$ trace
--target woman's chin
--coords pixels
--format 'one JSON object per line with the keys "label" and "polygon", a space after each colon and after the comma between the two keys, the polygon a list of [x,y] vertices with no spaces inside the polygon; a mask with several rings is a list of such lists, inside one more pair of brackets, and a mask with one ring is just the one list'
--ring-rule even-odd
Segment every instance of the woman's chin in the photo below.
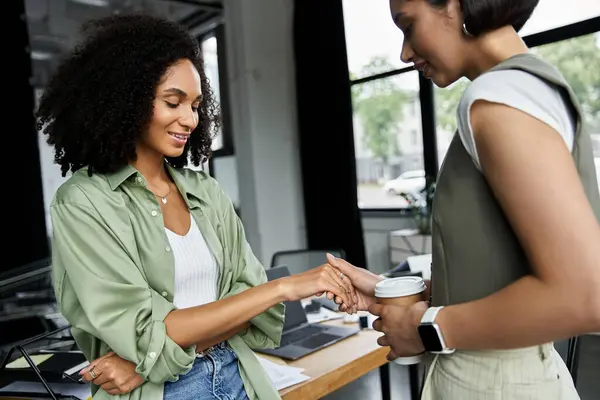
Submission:
{"label": "woman's chin", "polygon": [[441,88],[445,88],[451,85],[460,79],[460,77],[455,77],[436,73],[431,76],[431,80],[437,87]]}
{"label": "woman's chin", "polygon": [[162,153],[163,153],[165,157],[174,158],[176,158],[180,156],[184,153],[185,147],[176,147],[170,146],[167,148],[163,149]]}
{"label": "woman's chin", "polygon": [[436,75],[434,75],[429,79],[439,88],[445,88],[449,86],[452,82],[451,82],[448,80],[443,78]]}

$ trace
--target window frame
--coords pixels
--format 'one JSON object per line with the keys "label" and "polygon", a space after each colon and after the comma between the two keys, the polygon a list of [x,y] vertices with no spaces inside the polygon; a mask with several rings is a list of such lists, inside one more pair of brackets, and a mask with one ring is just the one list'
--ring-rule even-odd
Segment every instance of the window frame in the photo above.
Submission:
{"label": "window frame", "polygon": [[[434,86],[432,82],[424,77],[419,71],[419,95],[421,111],[424,168],[426,175],[427,183],[435,182],[439,171],[437,141],[437,134],[434,95]],[[573,23],[522,37],[525,43],[530,48],[541,46],[600,32],[600,16]],[[359,208],[361,215],[367,217],[389,217],[408,216],[412,213],[410,209],[389,207],[389,208]],[[410,72],[415,70],[414,66],[410,66],[353,80],[349,79],[349,88],[353,86]]]}
{"label": "window frame", "polygon": [[212,156],[208,160],[210,175],[214,176],[213,162],[213,158],[235,155],[235,150],[233,140],[233,134],[231,128],[231,124],[229,90],[227,75],[227,64],[225,36],[225,31],[224,24],[219,24],[214,28],[196,37],[202,52],[202,45],[203,41],[215,37],[217,42],[217,56],[219,80],[219,91],[220,97],[219,101],[221,116],[221,127],[222,147],[212,152]]}

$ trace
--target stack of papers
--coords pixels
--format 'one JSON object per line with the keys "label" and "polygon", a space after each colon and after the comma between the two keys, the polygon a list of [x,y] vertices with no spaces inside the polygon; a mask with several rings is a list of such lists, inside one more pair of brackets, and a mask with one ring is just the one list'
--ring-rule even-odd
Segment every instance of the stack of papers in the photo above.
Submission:
{"label": "stack of papers", "polygon": [[411,256],[407,257],[407,261],[411,272],[421,272],[423,279],[431,279],[431,274],[432,254],[426,254],[422,255]]}
{"label": "stack of papers", "polygon": [[262,366],[278,391],[288,387],[310,379],[309,376],[302,374],[305,369],[277,364],[259,356],[257,356]]}

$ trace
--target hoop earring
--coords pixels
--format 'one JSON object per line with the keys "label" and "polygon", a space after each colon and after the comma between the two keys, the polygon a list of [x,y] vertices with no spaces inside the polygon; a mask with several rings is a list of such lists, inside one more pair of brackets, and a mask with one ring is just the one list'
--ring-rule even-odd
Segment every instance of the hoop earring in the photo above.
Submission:
{"label": "hoop earring", "polygon": [[465,36],[472,37],[474,36],[467,30],[466,25],[464,22],[462,25],[462,30]]}

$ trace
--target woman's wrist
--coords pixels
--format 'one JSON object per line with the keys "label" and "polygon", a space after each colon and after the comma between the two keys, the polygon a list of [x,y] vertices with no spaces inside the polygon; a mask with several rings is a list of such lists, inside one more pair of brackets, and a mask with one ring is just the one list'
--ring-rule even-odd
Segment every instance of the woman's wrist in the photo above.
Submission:
{"label": "woman's wrist", "polygon": [[456,342],[452,332],[452,325],[450,320],[452,311],[450,307],[444,307],[437,314],[435,323],[439,326],[445,343],[448,348],[455,349],[456,347]]}
{"label": "woman's wrist", "polygon": [[275,298],[275,303],[280,303],[286,301],[290,301],[289,295],[290,291],[289,284],[290,286],[289,277],[283,277],[285,278],[280,278],[266,283],[265,286],[269,286],[269,290]]}

